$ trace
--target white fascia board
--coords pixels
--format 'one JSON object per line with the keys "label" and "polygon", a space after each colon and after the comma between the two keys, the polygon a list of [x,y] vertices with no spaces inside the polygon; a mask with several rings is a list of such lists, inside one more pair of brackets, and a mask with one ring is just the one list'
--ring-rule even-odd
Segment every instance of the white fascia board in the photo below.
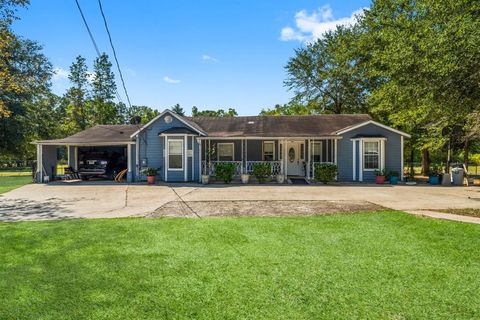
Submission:
{"label": "white fascia board", "polygon": [[366,125],[371,124],[378,126],[382,128],[406,137],[408,138],[412,137],[410,135],[404,132],[390,127],[380,123],[372,120],[368,120],[368,121],[349,127],[346,128],[336,132],[337,136],[351,131],[362,127]]}
{"label": "white fascia board", "polygon": [[210,136],[207,136],[203,137],[199,137],[196,139],[203,140],[286,140],[290,141],[299,140],[305,140],[309,139],[320,140],[326,140],[330,139],[335,140],[339,140],[343,139],[343,137],[337,136],[321,136],[317,137],[313,136],[297,137],[270,137],[258,136],[236,137],[220,137]]}
{"label": "white fascia board", "polygon": [[206,133],[194,127],[186,121],[179,115],[175,113],[168,109],[166,109],[158,115],[130,136],[130,138],[132,138],[139,134],[142,131],[148,127],[156,121],[163,116],[168,113],[169,114],[186,125],[193,130],[197,132],[201,135],[206,135]]}

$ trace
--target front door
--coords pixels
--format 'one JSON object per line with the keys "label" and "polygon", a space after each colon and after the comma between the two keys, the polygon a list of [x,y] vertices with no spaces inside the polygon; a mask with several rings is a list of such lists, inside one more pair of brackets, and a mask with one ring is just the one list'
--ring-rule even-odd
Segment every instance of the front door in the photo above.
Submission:
{"label": "front door", "polygon": [[292,176],[299,176],[303,175],[303,164],[302,157],[301,153],[303,150],[302,146],[303,142],[297,141],[291,141],[287,143],[287,175]]}

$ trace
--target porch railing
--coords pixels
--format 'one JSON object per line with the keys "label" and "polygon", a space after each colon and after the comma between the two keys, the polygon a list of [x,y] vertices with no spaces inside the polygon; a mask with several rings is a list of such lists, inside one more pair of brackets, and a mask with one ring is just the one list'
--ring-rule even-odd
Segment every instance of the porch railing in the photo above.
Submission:
{"label": "porch railing", "polygon": [[246,173],[250,174],[253,172],[253,168],[255,164],[262,163],[270,164],[271,165],[271,169],[272,175],[277,175],[281,174],[282,169],[281,166],[281,162],[279,161],[247,161],[246,164]]}
{"label": "porch railing", "polygon": [[245,173],[250,174],[253,172],[253,168],[254,164],[261,163],[267,163],[271,165],[272,171],[272,175],[276,175],[281,174],[281,161],[245,161],[245,169],[242,165],[242,161],[212,161],[208,164],[204,159],[202,162],[202,173],[210,175],[215,175],[217,165],[221,163],[231,163],[235,164],[236,170],[234,174],[238,176],[242,174],[242,169]]}

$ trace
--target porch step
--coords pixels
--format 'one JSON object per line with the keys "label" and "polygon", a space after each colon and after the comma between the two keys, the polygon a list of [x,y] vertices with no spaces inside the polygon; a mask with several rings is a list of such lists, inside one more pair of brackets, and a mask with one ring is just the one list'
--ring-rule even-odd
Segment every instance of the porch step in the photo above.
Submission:
{"label": "porch step", "polygon": [[299,177],[293,177],[289,178],[289,179],[291,183],[291,184],[302,185],[308,185],[308,183],[305,178]]}

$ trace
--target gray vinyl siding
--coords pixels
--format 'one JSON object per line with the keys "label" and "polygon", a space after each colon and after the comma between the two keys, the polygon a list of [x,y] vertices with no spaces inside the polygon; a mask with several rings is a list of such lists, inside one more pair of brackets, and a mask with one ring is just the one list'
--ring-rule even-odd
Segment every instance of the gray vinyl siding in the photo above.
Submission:
{"label": "gray vinyl siding", "polygon": [[[385,145],[385,168],[386,172],[393,171],[401,172],[402,165],[401,152],[401,135],[373,124],[369,124],[346,133],[342,137],[338,142],[338,159],[339,181],[353,181],[353,168],[352,149],[353,143],[350,139],[357,135],[380,135],[386,138]],[[363,181],[372,182],[375,180],[375,172],[363,170]],[[358,168],[360,156],[357,148],[356,155],[356,161],[357,178],[358,180],[359,170],[364,168]]]}

